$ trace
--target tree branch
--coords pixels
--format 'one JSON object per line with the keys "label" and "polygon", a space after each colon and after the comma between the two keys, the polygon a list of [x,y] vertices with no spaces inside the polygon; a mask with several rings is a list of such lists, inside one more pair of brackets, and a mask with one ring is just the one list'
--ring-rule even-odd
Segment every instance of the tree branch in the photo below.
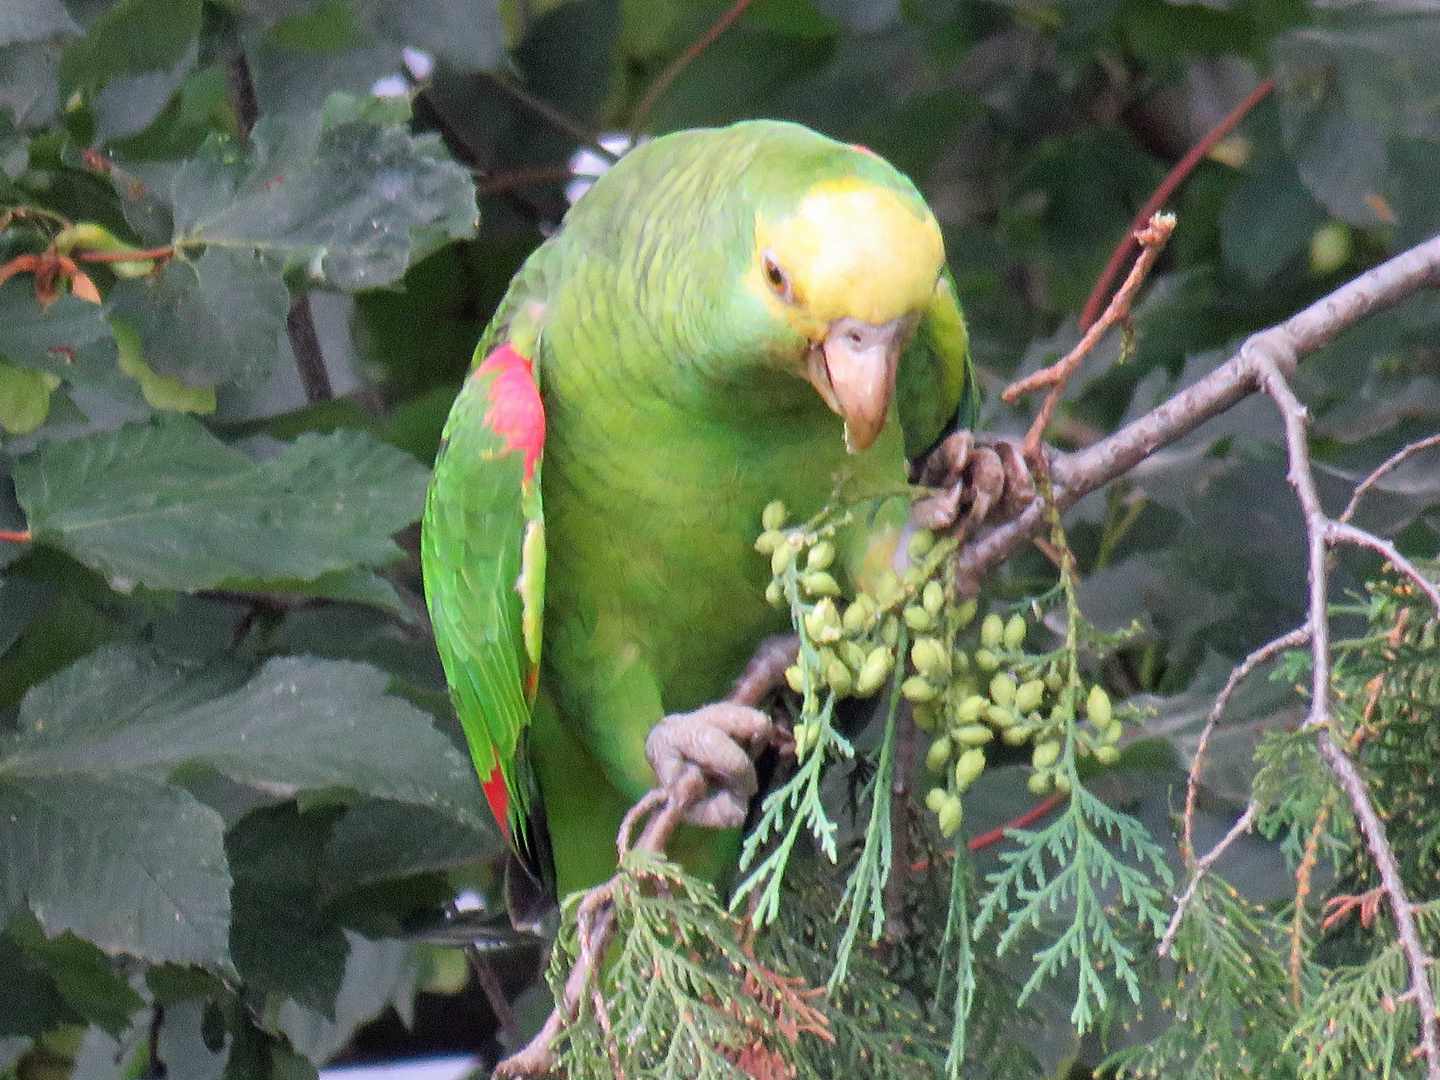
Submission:
{"label": "tree branch", "polygon": [[654,107],[680,74],[718,39],[744,12],[753,0],[735,0],[731,7],[724,12],[713,24],[655,79],[634,111],[629,122],[629,129],[633,132],[642,127]]}

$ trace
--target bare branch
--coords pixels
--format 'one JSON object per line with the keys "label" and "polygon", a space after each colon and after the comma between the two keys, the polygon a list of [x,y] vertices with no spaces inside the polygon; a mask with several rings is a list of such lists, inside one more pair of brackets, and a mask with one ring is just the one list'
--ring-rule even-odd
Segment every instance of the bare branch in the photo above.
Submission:
{"label": "bare branch", "polygon": [[1176,908],[1158,946],[1158,954],[1163,957],[1170,955],[1176,934],[1201,880],[1210,869],[1242,835],[1249,832],[1253,826],[1257,811],[1255,803],[1251,802],[1223,838],[1203,857],[1196,864],[1190,880],[1182,894],[1176,900]]}
{"label": "bare branch", "polygon": [[1440,444],[1440,433],[1431,436],[1412,443],[1402,448],[1381,464],[1356,487],[1349,503],[1337,520],[1341,523],[1349,523],[1356,511],[1361,500],[1375,485],[1382,478],[1414,453]]}

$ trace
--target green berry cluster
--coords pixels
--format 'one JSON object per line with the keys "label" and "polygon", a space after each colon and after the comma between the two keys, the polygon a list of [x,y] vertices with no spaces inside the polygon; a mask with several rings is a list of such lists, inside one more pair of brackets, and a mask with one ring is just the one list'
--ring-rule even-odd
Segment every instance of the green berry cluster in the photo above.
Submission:
{"label": "green berry cluster", "polygon": [[[961,797],[986,768],[986,745],[998,739],[1012,746],[1033,745],[1030,790],[1038,794],[1071,789],[1071,760],[1062,752],[1072,736],[1076,753],[1109,765],[1118,759],[1122,726],[1103,687],[1083,685],[1067,650],[1037,655],[1023,651],[1030,626],[1023,614],[987,614],[981,623],[977,639],[960,640],[978,612],[975,599],[959,600],[946,579],[946,557],[955,544],[922,530],[909,538],[905,572],[884,571],[870,588],[847,601],[832,569],[836,555],[834,532],[850,518],[820,519],[787,528],[786,506],[777,501],[765,507],[756,549],[770,557],[772,578],[765,595],[775,606],[788,607],[805,644],[798,662],[786,671],[787,683],[799,694],[829,691],[835,698],[872,696],[900,665],[900,694],[911,703],[916,724],[934,736],[925,757],[927,769],[945,779],[929,789],[924,800],[947,838],[958,830],[963,818]],[[815,722],[802,719],[794,729],[797,758],[803,761],[821,735]],[[1081,712],[1089,724],[1074,723]]]}

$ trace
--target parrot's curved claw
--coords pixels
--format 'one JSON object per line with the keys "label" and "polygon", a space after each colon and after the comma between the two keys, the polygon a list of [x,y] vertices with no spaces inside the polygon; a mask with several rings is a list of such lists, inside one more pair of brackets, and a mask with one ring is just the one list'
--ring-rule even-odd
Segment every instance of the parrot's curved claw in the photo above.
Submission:
{"label": "parrot's curved claw", "polygon": [[737,827],[744,823],[750,800],[759,787],[752,757],[769,741],[773,725],[769,716],[754,708],[730,702],[718,702],[690,712],[665,716],[651,731],[646,742],[646,754],[662,788],[668,789],[690,764],[700,768],[708,782],[708,791],[687,810],[684,820],[697,825],[714,828]]}
{"label": "parrot's curved claw", "polygon": [[1000,524],[1015,519],[1036,497],[1036,487],[1028,465],[1017,442],[997,436],[960,430],[945,438],[915,469],[915,483],[937,489],[935,494],[914,504],[910,520],[915,527],[934,530],[965,529],[981,524]]}

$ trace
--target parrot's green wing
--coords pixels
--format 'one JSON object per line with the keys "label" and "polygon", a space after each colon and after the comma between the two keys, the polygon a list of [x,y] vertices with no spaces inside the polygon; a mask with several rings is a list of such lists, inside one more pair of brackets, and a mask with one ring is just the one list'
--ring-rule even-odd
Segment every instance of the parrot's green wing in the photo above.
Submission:
{"label": "parrot's green wing", "polygon": [[967,332],[948,269],[941,276],[930,307],[919,323],[913,338],[902,357],[896,375],[896,408],[904,433],[905,457],[912,462],[924,456],[938,441],[956,430],[973,429],[978,417],[979,397],[969,353]]}
{"label": "parrot's green wing", "polygon": [[534,369],[540,312],[538,303],[508,319],[481,344],[487,352],[464,383],[447,421],[428,493],[421,539],[425,589],[439,654],[484,792],[503,833],[530,866],[540,865],[526,821],[536,806],[535,786],[524,744],[538,685],[546,548],[539,479],[546,421]]}

